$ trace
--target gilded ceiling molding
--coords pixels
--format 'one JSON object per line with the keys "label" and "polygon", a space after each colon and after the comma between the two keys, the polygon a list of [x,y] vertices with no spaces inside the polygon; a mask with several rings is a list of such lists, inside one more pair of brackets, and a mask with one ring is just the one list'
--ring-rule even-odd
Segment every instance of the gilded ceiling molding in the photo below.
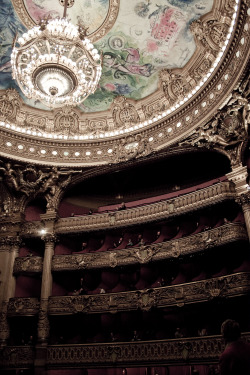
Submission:
{"label": "gilded ceiling molding", "polygon": [[[113,268],[127,265],[138,264],[146,264],[152,261],[156,261],[176,258],[192,254],[233,242],[241,240],[248,241],[248,236],[244,225],[237,223],[231,223],[210,230],[176,240],[172,240],[159,243],[119,250],[111,250],[100,253],[96,252],[80,254],[66,255],[54,255],[52,263],[52,271],[56,272],[61,271],[71,271],[87,269],[106,268]],[[15,259],[14,273],[29,271],[30,272],[41,272],[42,268],[42,260],[38,257],[27,258],[21,257]]]}
{"label": "gilded ceiling molding", "polygon": [[49,299],[48,314],[53,315],[76,314],[80,312],[89,314],[96,313],[115,313],[119,311],[130,311],[139,309],[143,311],[148,311],[152,308],[159,308],[175,306],[181,307],[187,304],[204,302],[212,300],[215,298],[228,298],[238,296],[247,295],[250,290],[250,272],[242,272],[220,277],[208,279],[200,281],[164,287],[118,293],[108,293],[92,295],[85,295],[57,297],[58,296],[50,297]]}
{"label": "gilded ceiling molding", "polygon": [[[131,147],[141,149],[150,144],[150,152],[156,151],[168,147],[193,132],[196,128],[200,129],[210,121],[214,114],[225,102],[230,97],[232,89],[238,86],[247,67],[250,52],[249,19],[247,12],[247,1],[241,1],[237,16],[237,24],[227,46],[222,47],[225,51],[221,51],[221,42],[227,37],[227,31],[231,29],[230,23],[234,10],[235,2],[230,0],[216,2],[213,11],[193,23],[191,28],[199,46],[190,61],[181,69],[166,70],[161,72],[162,80],[159,88],[153,95],[136,102],[127,101],[129,106],[121,107],[120,103],[115,111],[85,114],[74,111],[77,115],[70,114],[70,110],[58,120],[56,113],[30,108],[21,101],[20,107],[16,106],[16,120],[8,115],[8,111],[0,112],[1,156],[10,156],[16,160],[49,165],[55,164],[59,166],[82,166],[99,165],[120,162],[120,157],[114,157],[115,150],[119,149],[123,160],[129,160],[131,153]],[[140,134],[138,145],[119,144],[119,140],[127,133],[135,136]],[[6,91],[2,91],[0,97],[4,97],[5,107],[9,107],[9,100],[6,96]],[[158,109],[166,108],[164,115],[155,113],[153,118],[149,117]],[[134,152],[134,159],[145,155],[140,152]],[[183,100],[183,94],[187,95],[188,100]],[[135,124],[136,119],[140,119],[139,123]],[[224,54],[222,61],[218,60]]]}

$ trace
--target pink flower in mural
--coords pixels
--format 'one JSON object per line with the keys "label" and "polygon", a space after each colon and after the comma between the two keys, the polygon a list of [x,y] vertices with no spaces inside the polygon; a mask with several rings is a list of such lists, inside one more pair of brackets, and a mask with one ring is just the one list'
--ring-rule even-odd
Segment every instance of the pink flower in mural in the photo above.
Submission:
{"label": "pink flower in mural", "polygon": [[116,86],[114,84],[110,83],[106,83],[104,86],[106,90],[111,91],[115,91],[116,90]]}
{"label": "pink flower in mural", "polygon": [[147,48],[148,52],[154,52],[158,50],[158,46],[155,41],[151,40],[148,40],[147,43]]}

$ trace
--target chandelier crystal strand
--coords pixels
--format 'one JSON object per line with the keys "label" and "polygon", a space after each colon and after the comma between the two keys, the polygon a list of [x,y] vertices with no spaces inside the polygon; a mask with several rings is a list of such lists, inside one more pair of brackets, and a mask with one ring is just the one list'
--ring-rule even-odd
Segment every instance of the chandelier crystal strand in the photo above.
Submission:
{"label": "chandelier crystal strand", "polygon": [[101,76],[102,68],[102,59],[97,50],[86,36],[86,30],[81,26],[77,27],[69,22],[65,17],[61,19],[53,19],[41,21],[40,25],[34,27],[20,37],[17,41],[18,46],[14,46],[11,56],[12,72],[13,78],[17,81],[20,88],[26,97],[39,100],[49,107],[59,107],[65,105],[75,106],[84,101],[90,94],[94,93],[96,89]]}

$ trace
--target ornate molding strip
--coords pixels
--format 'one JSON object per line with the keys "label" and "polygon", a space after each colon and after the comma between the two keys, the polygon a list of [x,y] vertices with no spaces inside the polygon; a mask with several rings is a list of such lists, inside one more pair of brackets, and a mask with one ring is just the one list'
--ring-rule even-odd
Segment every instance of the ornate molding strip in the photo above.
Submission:
{"label": "ornate molding strip", "polygon": [[24,257],[18,257],[15,259],[14,268],[13,270],[14,274],[25,272],[34,273],[41,273],[42,271],[43,265],[43,261],[42,257],[34,256],[28,256]]}
{"label": "ornate molding strip", "polygon": [[50,297],[48,310],[50,315],[60,315],[82,313],[104,313],[109,312],[114,313],[121,311],[135,310],[140,309],[144,311],[148,311],[153,307],[155,308],[173,306],[182,306],[185,304],[195,303],[207,301],[219,297],[233,297],[248,294],[250,289],[250,272],[243,272],[206,280],[171,286],[127,292],[93,295],[87,295],[59,297]]}
{"label": "ornate molding strip", "polygon": [[122,227],[130,225],[140,224],[173,217],[211,205],[229,199],[233,199],[236,197],[233,183],[228,181],[216,184],[203,189],[168,200],[162,201],[152,204],[140,206],[122,211],[116,211],[104,214],[88,215],[80,217],[72,217],[59,219],[55,226],[55,232],[58,234],[62,233],[85,232],[93,231],[103,229]]}
{"label": "ornate molding strip", "polygon": [[37,298],[12,298],[9,300],[8,307],[8,316],[12,316],[19,315],[17,316],[24,315],[34,315],[38,314],[40,304]]}
{"label": "ornate molding strip", "polygon": [[[177,363],[179,364],[196,363],[217,362],[220,354],[224,349],[224,343],[220,336],[207,336],[209,337],[182,339],[180,340],[167,340],[143,342],[136,342],[109,344],[105,344],[58,346],[48,346],[47,364],[50,368],[62,366],[69,367],[81,367],[86,364],[90,367],[100,367],[104,365],[114,366],[114,362],[118,365],[144,365],[162,364],[169,365]],[[250,341],[250,333],[246,333],[242,335],[246,341]]]}
{"label": "ornate molding strip", "polygon": [[0,351],[0,369],[3,368],[7,369],[18,368],[28,368],[33,367],[34,363],[35,355],[35,349],[34,347],[24,346],[7,346]]}
{"label": "ornate molding strip", "polygon": [[[244,225],[237,223],[230,223],[217,228],[179,239],[138,247],[134,247],[130,249],[125,249],[114,251],[107,251],[99,253],[95,252],[76,255],[58,255],[53,257],[52,268],[53,271],[67,271],[85,269],[93,269],[105,267],[109,267],[113,268],[117,266],[129,265],[139,263],[144,264],[149,262],[178,257],[204,250],[217,246],[236,241],[243,240],[248,240],[248,236]],[[14,272],[22,272],[28,270],[34,270],[34,268],[27,268],[27,263],[24,258],[17,258],[14,268]],[[41,260],[39,260],[40,267],[42,267]]]}

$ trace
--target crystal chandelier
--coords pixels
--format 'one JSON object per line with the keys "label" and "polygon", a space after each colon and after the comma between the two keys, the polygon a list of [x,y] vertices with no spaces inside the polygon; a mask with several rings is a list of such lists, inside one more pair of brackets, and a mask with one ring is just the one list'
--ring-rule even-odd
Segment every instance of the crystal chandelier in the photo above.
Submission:
{"label": "crystal chandelier", "polygon": [[13,78],[17,81],[20,88],[27,98],[39,100],[51,108],[66,105],[77,105],[82,102],[91,94],[95,92],[101,75],[102,67],[101,68],[102,59],[97,50],[86,36],[86,29],[81,25],[77,27],[71,23],[66,18],[66,14],[67,0],[65,0],[63,19],[58,19],[42,20],[39,26],[34,27],[13,43],[14,47],[11,56],[12,72]]}

